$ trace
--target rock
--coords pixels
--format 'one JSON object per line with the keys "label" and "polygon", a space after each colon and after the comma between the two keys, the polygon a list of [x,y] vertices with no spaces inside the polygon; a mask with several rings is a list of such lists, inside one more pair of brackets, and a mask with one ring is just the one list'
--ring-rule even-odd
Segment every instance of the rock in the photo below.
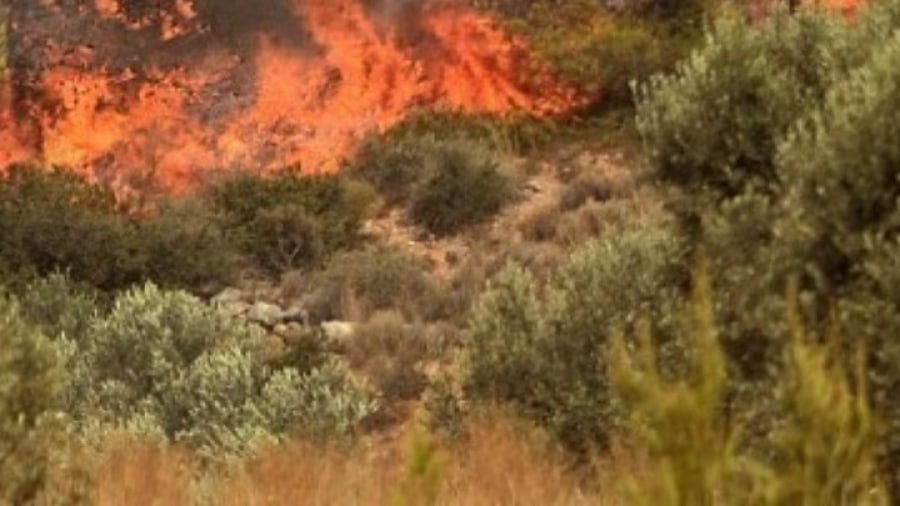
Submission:
{"label": "rock", "polygon": [[218,306],[220,309],[231,315],[238,316],[245,316],[250,310],[252,306],[248,303],[240,301],[228,304],[223,304]]}
{"label": "rock", "polygon": [[242,291],[236,288],[230,287],[223,290],[214,296],[213,296],[211,300],[214,305],[229,305],[244,302],[244,295]]}
{"label": "rock", "polygon": [[284,338],[289,332],[288,326],[282,323],[278,323],[280,324],[276,324],[272,330],[272,334],[276,336]]}
{"label": "rock", "polygon": [[248,320],[262,325],[266,327],[270,328],[283,321],[284,317],[284,311],[277,305],[265,302],[259,301],[251,306],[246,316]]}
{"label": "rock", "polygon": [[523,190],[529,193],[536,194],[541,193],[542,189],[538,183],[534,181],[530,181],[525,184]]}
{"label": "rock", "polygon": [[282,321],[286,323],[290,323],[292,322],[307,325],[309,324],[310,318],[308,311],[302,306],[293,305],[282,313]]}
{"label": "rock", "polygon": [[281,324],[275,326],[273,333],[288,342],[302,338],[307,335],[309,331],[308,327],[292,321],[291,323]]}
{"label": "rock", "polygon": [[342,343],[350,339],[355,334],[355,324],[351,322],[341,321],[329,321],[321,323],[321,327],[328,338],[337,342]]}

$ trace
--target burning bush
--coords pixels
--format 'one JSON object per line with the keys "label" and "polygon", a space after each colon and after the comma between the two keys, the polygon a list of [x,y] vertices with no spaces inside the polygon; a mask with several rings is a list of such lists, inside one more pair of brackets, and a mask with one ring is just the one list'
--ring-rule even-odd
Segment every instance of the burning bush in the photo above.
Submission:
{"label": "burning bush", "polygon": [[702,22],[716,2],[704,0],[676,1],[645,1],[599,2],[583,0],[512,2],[506,0],[488,1],[492,8],[504,13],[515,31],[523,36],[530,42],[536,57],[561,75],[595,95],[599,92],[605,106],[631,105],[630,83],[634,80],[643,81],[658,72],[668,70],[685,55],[702,34]]}

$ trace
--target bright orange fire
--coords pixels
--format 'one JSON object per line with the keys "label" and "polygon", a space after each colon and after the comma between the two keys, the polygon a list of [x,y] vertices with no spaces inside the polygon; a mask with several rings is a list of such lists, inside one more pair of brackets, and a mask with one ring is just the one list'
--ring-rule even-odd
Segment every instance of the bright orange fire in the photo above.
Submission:
{"label": "bright orange fire", "polygon": [[[250,62],[226,51],[211,51],[188,68],[163,71],[152,67],[114,72],[93,68],[91,48],[50,56],[61,64],[44,73],[39,86],[55,105],[50,112],[35,107],[41,140],[39,149],[15,128],[8,107],[0,108],[0,167],[29,158],[48,164],[65,165],[125,189],[151,183],[161,190],[176,193],[193,187],[216,169],[266,171],[297,164],[307,173],[336,171],[366,134],[393,126],[418,106],[439,106],[467,112],[504,114],[517,111],[540,116],[564,112],[579,101],[573,91],[548,76],[524,78],[533,71],[523,45],[503,32],[492,20],[463,6],[442,4],[427,8],[418,20],[419,32],[412,38],[391,22],[365,10],[361,0],[296,0],[296,13],[318,48],[314,51],[278,42],[274,37],[260,32],[255,56]],[[174,39],[185,33],[194,14],[190,0],[179,0],[177,12],[163,20],[161,39]],[[255,91],[249,99],[224,90],[212,95],[208,90],[234,77],[244,65],[251,65]],[[120,12],[118,0],[96,0],[97,11],[105,17],[116,18]]]}

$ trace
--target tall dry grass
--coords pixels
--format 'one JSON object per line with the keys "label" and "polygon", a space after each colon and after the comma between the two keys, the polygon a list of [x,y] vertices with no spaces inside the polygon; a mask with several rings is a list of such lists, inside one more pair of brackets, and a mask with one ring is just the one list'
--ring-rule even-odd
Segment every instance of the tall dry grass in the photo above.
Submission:
{"label": "tall dry grass", "polygon": [[[601,484],[614,481],[576,474],[571,463],[542,437],[509,423],[494,420],[478,422],[470,426],[465,439],[455,443],[439,443],[415,430],[410,430],[388,442],[371,442],[351,449],[322,447],[299,441],[273,447],[248,460],[226,467],[207,467],[186,451],[134,441],[119,441],[103,452],[92,469],[90,485],[90,503],[103,506],[212,504],[226,506],[297,505],[542,505],[619,505],[614,487]],[[58,504],[62,501],[47,500],[44,504]],[[57,483],[57,491],[66,489]]]}

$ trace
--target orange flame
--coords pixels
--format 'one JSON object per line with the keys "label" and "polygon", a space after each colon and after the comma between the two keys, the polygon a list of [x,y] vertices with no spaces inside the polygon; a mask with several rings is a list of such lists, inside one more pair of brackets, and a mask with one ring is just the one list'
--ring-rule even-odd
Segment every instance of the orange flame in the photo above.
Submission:
{"label": "orange flame", "polygon": [[[296,0],[296,13],[311,34],[316,50],[279,43],[271,35],[259,34],[255,56],[249,63],[223,50],[210,51],[201,60],[179,70],[137,69],[116,72],[93,68],[89,49],[76,55],[77,63],[60,64],[44,74],[40,86],[55,107],[34,110],[43,140],[37,153],[23,147],[29,144],[12,126],[7,108],[1,108],[0,166],[31,157],[48,164],[68,166],[120,188],[152,183],[167,192],[180,192],[195,187],[212,171],[226,169],[272,170],[298,164],[307,173],[336,171],[366,134],[393,126],[417,106],[437,105],[461,111],[503,114],[517,111],[540,116],[562,113],[580,102],[575,92],[545,74],[525,80],[526,73],[534,73],[523,44],[504,33],[492,20],[463,6],[442,4],[426,8],[417,21],[418,32],[410,36],[393,22],[367,11],[360,0]],[[179,0],[176,14],[163,16],[161,39],[179,38],[195,14],[189,0]],[[242,72],[255,78],[252,96],[245,96],[221,86]],[[118,0],[96,0],[97,12],[108,18],[119,18]]]}

